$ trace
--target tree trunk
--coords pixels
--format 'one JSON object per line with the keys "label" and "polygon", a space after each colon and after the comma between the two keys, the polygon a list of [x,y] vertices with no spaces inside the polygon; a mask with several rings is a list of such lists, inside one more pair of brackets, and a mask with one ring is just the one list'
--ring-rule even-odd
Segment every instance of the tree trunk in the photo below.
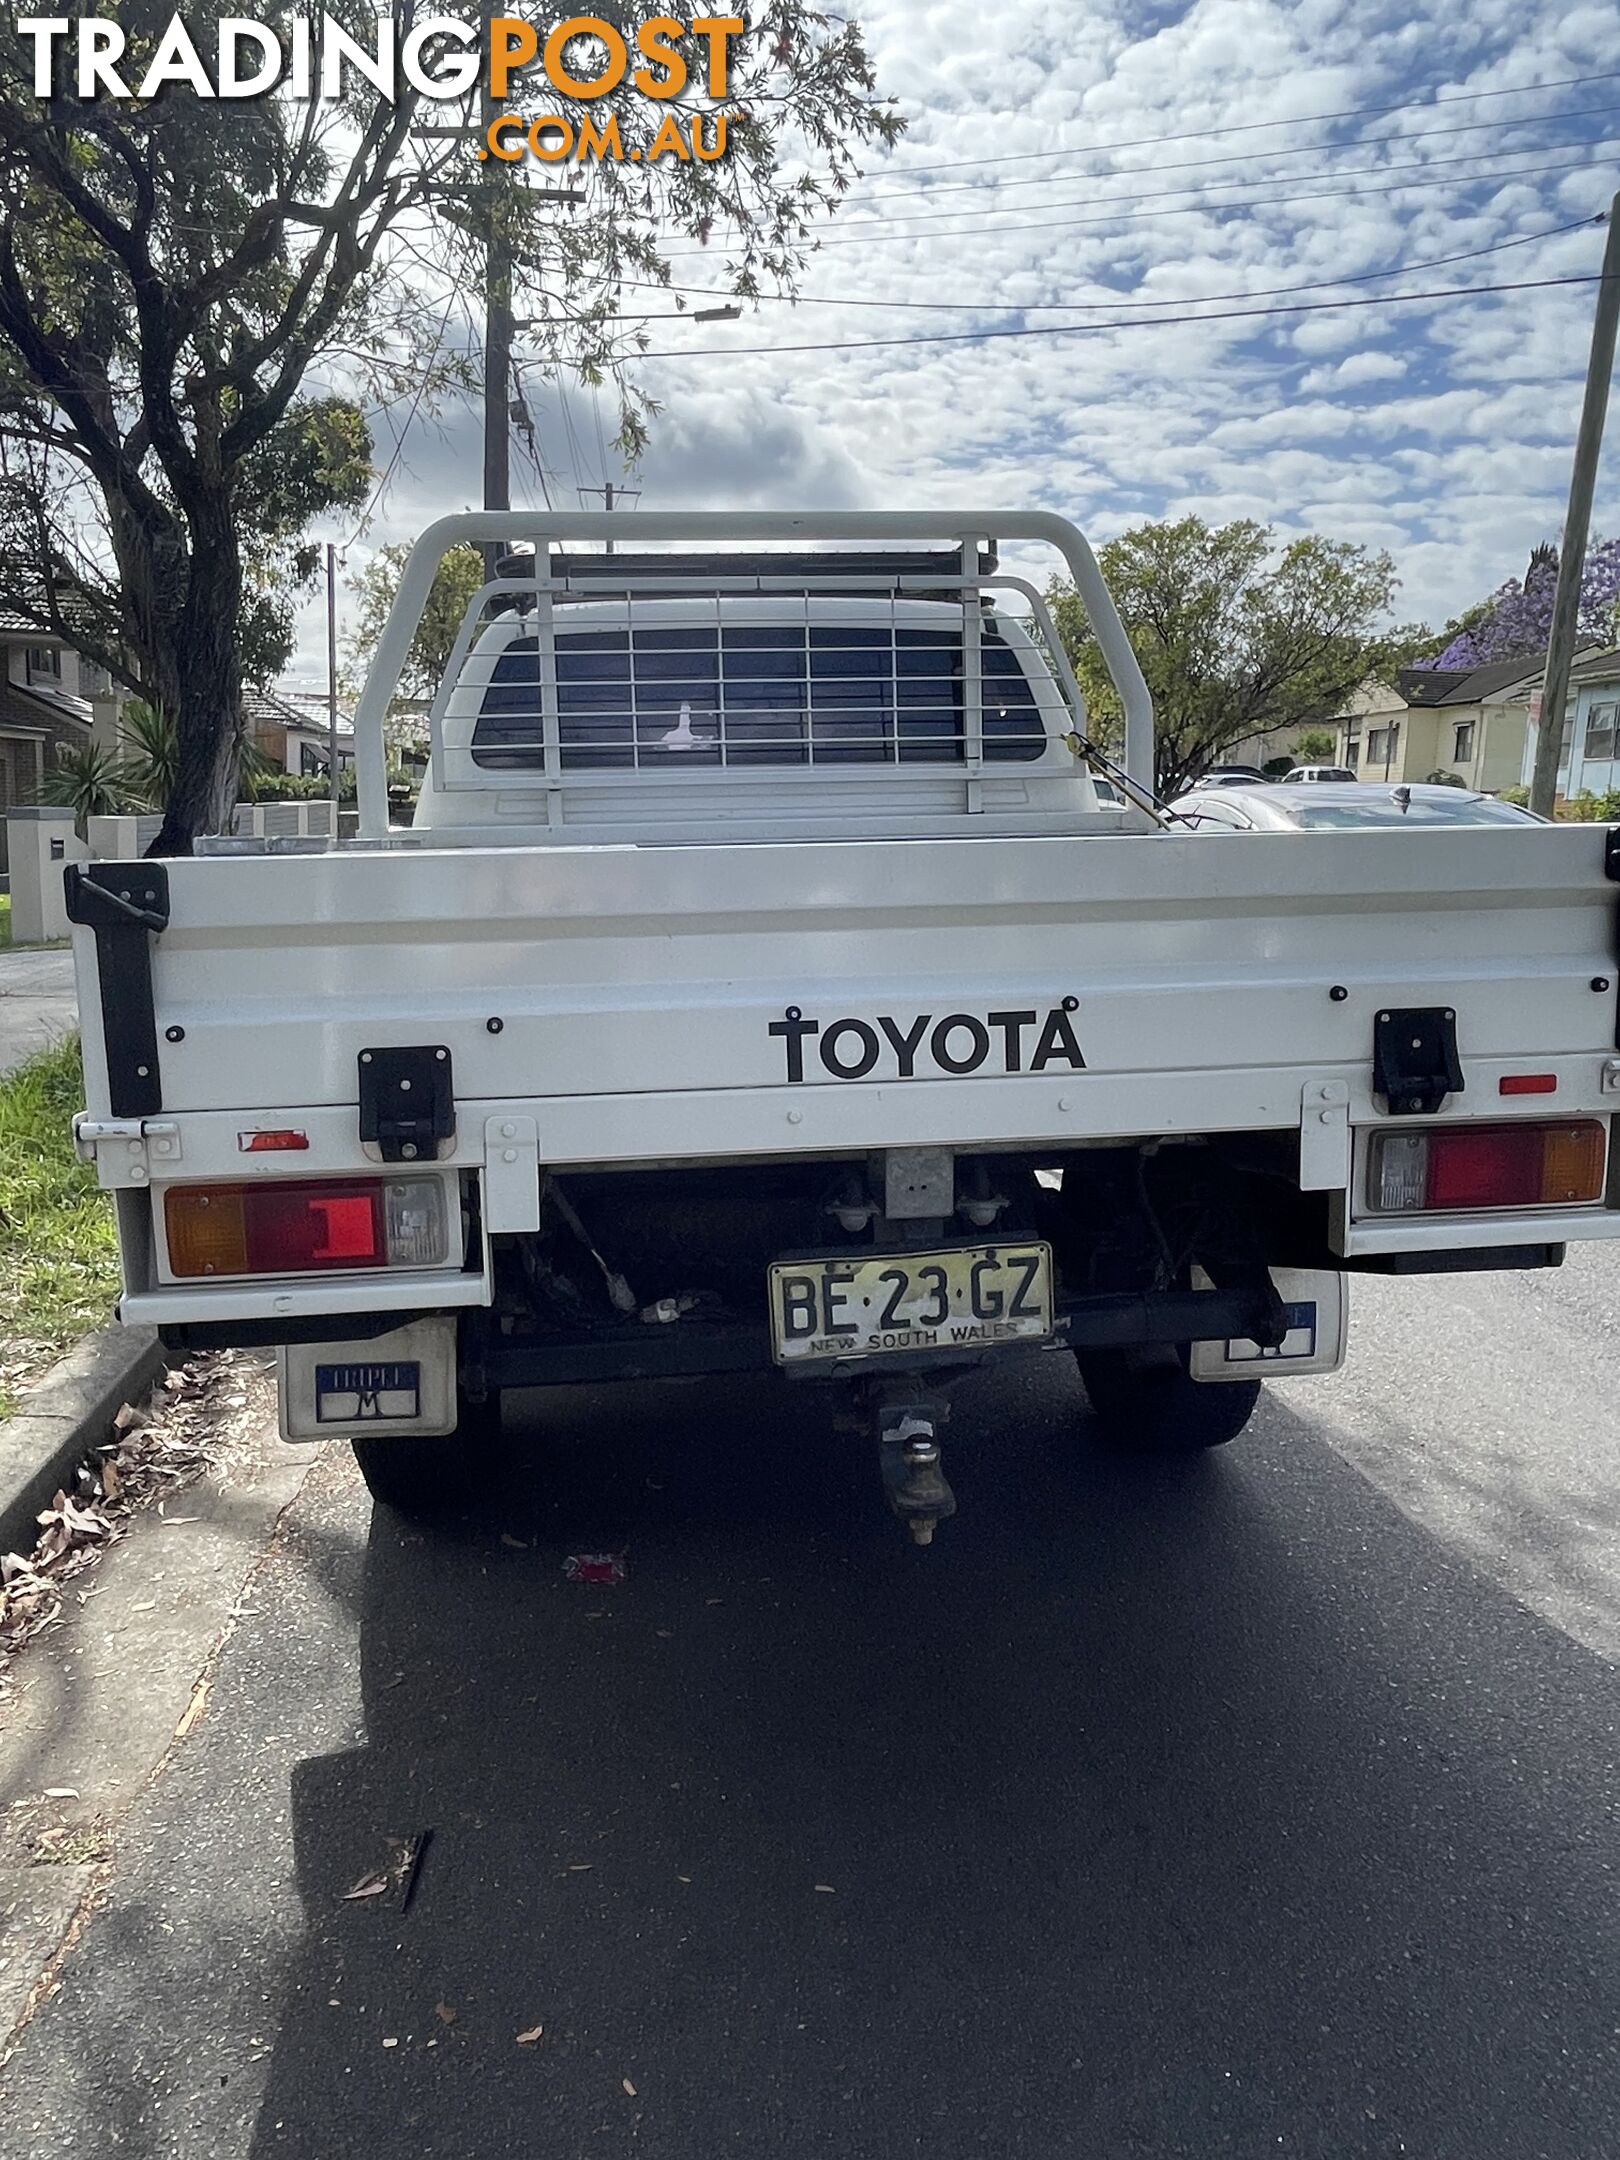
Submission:
{"label": "tree trunk", "polygon": [[234,805],[240,754],[241,676],[237,635],[243,592],[241,563],[228,498],[224,490],[190,512],[190,556],[186,597],[175,628],[172,657],[176,702],[177,768],[161,831],[149,852],[154,855],[189,855],[198,835],[225,831]]}

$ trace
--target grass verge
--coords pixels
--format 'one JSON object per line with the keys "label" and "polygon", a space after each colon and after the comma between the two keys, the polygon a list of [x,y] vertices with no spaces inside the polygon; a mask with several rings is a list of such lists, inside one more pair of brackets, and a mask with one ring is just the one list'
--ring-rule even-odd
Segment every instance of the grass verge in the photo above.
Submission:
{"label": "grass verge", "polygon": [[11,944],[11,897],[9,893],[0,894],[0,949]]}
{"label": "grass verge", "polygon": [[24,1389],[81,1336],[110,1319],[119,1283],[111,1198],[97,1186],[94,1171],[73,1156],[70,1122],[83,1100],[78,1037],[69,1037],[0,1076],[0,1308],[8,1317],[0,1351],[0,1417],[14,1409]]}

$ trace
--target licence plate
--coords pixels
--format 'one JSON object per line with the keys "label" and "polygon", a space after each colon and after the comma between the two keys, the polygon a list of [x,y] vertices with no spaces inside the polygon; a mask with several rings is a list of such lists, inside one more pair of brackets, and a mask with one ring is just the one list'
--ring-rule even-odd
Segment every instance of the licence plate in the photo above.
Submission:
{"label": "licence plate", "polygon": [[818,1259],[772,1264],[768,1274],[774,1358],[783,1365],[835,1359],[963,1349],[1048,1337],[1052,1327],[1052,1271],[1050,1246],[1036,1242],[852,1259]]}

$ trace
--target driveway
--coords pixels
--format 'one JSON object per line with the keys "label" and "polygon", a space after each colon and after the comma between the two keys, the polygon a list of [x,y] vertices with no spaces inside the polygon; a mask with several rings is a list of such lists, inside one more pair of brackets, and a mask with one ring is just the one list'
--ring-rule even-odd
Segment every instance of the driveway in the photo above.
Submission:
{"label": "driveway", "polygon": [[0,1071],[4,1071],[77,1027],[77,1012],[71,954],[66,950],[0,948]]}

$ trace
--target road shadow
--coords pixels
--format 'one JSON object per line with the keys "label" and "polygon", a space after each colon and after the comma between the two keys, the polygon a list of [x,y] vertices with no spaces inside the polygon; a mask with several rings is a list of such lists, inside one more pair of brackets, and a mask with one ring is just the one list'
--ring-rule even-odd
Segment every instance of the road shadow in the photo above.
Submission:
{"label": "road shadow", "polygon": [[[290,1799],[307,1921],[253,2147],[257,2155],[650,2156],[1099,2155],[1592,2155],[1613,2147],[1617,1950],[1606,1846],[1617,1692],[1613,1673],[1449,1558],[1276,1406],[1234,1451],[1186,1466],[1130,1469],[1095,1450],[1069,1362],[1034,1356],[962,1391],[946,1454],[963,1509],[930,1553],[912,1551],[883,1511],[868,1443],[830,1431],[822,1401],[759,1381],[553,1399],[511,1483],[433,1539],[378,1511],[366,1556],[361,1626],[367,1745],[298,1765]],[[432,1831],[410,1900],[343,1897],[422,1830]],[[628,1547],[628,1578],[614,1589],[566,1581],[569,1553]]]}

